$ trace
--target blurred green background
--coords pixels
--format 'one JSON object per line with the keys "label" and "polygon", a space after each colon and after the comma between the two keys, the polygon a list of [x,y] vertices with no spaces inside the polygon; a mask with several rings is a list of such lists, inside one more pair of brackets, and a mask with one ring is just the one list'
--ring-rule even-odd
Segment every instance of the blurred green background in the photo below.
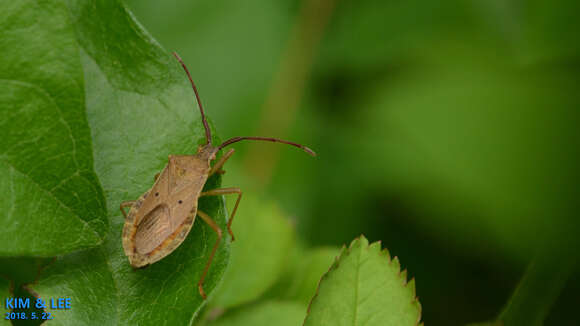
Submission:
{"label": "blurred green background", "polygon": [[[275,201],[295,220],[298,236],[306,246],[341,245],[364,233],[371,241],[381,240],[417,280],[417,292],[423,307],[423,319],[427,325],[456,325],[493,319],[505,304],[537,249],[569,261],[577,256],[579,156],[580,52],[578,15],[580,11],[579,1],[507,1],[495,0],[447,1],[332,1],[281,1],[133,0],[127,3],[138,19],[167,51],[177,51],[189,66],[207,112],[223,138],[256,135],[285,138],[308,145],[319,154],[316,159],[280,145],[249,143],[236,145],[237,154],[228,163],[224,186],[239,186]],[[546,325],[576,325],[573,313],[580,285],[575,271],[549,315]]]}

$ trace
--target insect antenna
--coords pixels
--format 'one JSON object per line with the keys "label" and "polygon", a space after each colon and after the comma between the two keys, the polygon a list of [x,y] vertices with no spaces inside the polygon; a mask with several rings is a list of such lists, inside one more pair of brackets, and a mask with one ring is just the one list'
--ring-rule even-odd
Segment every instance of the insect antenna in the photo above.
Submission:
{"label": "insect antenna", "polygon": [[190,81],[196,97],[197,101],[201,114],[203,124],[205,129],[205,133],[207,142],[206,144],[210,144],[211,146],[211,134],[210,129],[207,122],[199,95],[197,89],[195,85],[188,69],[185,64],[181,58],[176,52],[171,52],[180,63],[185,71]]}
{"label": "insect antenna", "polygon": [[296,143],[280,139],[275,138],[259,137],[234,137],[227,140],[220,145],[218,146],[218,150],[220,150],[226,146],[244,140],[256,140],[274,142],[282,143],[297,147],[303,150],[312,156],[316,156],[315,152],[309,148],[303,145]]}

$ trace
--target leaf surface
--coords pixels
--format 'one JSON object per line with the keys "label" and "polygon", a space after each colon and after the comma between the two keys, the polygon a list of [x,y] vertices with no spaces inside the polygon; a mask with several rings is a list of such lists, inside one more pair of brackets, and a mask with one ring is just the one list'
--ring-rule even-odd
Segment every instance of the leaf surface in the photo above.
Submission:
{"label": "leaf surface", "polygon": [[104,239],[109,228],[103,192],[93,168],[93,157],[90,131],[85,112],[83,74],[73,29],[70,23],[66,7],[60,2],[4,1],[0,2],[0,46],[3,50],[0,60],[3,68],[0,72],[0,108],[3,118],[0,122],[0,190],[3,195],[0,199],[0,256],[48,256],[70,252],[99,245]]}

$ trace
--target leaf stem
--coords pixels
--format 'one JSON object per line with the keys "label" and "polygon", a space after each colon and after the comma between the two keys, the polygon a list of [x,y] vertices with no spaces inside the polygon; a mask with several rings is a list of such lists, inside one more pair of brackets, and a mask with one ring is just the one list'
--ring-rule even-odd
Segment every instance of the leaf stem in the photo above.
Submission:
{"label": "leaf stem", "polygon": [[498,319],[502,321],[504,326],[518,326],[522,325],[531,326],[542,326],[544,320],[547,316],[552,306],[557,299],[572,271],[576,261],[572,257],[545,252],[535,257],[530,263],[522,279],[508,302],[500,314]]}

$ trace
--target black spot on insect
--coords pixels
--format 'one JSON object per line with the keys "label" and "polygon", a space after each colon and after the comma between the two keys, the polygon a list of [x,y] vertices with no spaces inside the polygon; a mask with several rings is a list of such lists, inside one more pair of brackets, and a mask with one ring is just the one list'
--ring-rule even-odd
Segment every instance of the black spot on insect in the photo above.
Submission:
{"label": "black spot on insect", "polygon": [[179,200],[178,203],[181,204],[182,204],[182,200]]}
{"label": "black spot on insect", "polygon": [[156,197],[160,195],[159,194],[157,191],[155,194]]}

